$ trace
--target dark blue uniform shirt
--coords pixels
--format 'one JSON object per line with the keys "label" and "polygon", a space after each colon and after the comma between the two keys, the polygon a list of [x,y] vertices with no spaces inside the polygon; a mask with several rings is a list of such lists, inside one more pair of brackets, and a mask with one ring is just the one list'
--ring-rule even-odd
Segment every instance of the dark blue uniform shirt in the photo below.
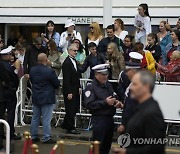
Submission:
{"label": "dark blue uniform shirt", "polygon": [[114,116],[116,110],[114,106],[109,106],[106,101],[106,98],[110,96],[114,96],[114,92],[112,87],[110,83],[108,81],[106,84],[102,84],[98,81],[95,78],[86,88],[84,94],[85,107],[89,109],[93,116],[99,115]]}

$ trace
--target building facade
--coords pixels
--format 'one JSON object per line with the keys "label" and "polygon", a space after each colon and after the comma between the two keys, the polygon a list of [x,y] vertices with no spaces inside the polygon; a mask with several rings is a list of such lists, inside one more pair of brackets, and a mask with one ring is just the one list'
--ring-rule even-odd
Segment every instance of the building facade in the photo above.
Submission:
{"label": "building facade", "polygon": [[[14,1],[12,0],[0,0],[1,5],[0,10],[0,34],[4,37],[6,41],[10,32],[13,31],[18,35],[21,34],[30,39],[35,36],[45,31],[45,25],[48,20],[53,20],[56,25],[56,30],[61,33],[64,29],[64,23],[67,18],[71,18],[77,24],[76,29],[83,34],[83,40],[87,36],[84,36],[88,30],[88,26],[91,22],[96,21],[103,25],[103,0],[92,0],[88,1],[84,0],[49,0],[25,0],[27,1],[21,0]],[[137,12],[137,8],[140,3],[147,3],[149,6],[149,10],[152,20],[153,30],[157,32],[159,22],[162,20],[168,20],[171,25],[175,25],[177,20],[180,15],[180,0],[173,0],[169,1],[159,0],[143,0],[145,1],[137,0],[112,0],[112,23],[115,18],[120,18],[125,22],[125,27],[130,33],[134,31],[133,25],[134,21],[134,17]]]}

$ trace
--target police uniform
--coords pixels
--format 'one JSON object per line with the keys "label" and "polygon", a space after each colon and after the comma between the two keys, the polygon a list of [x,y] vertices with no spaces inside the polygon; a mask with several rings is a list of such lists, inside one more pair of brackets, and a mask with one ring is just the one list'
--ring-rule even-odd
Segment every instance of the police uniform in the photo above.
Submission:
{"label": "police uniform", "polygon": [[[114,96],[115,98],[115,94],[111,85],[108,81],[104,84],[101,84],[96,78],[91,82],[93,83],[88,84],[85,90],[84,95],[85,107],[91,111],[92,115],[92,126],[93,132],[92,137],[94,141],[96,140],[100,141],[101,145],[100,146],[100,154],[108,154],[111,147],[114,129],[114,124],[113,117],[116,111],[115,107],[113,106],[109,106],[106,101],[106,98],[110,96]],[[97,72],[106,73],[107,73],[107,64],[99,64],[101,65],[96,65],[95,67],[91,68]]]}
{"label": "police uniform", "polygon": [[[10,129],[10,135],[11,139],[20,139],[20,137],[19,137],[14,134],[15,132],[14,124],[15,112],[17,100],[16,95],[16,91],[18,87],[19,83],[19,80],[15,70],[16,70],[14,66],[11,65],[10,61],[4,59],[2,55],[6,55],[11,54],[12,47],[8,47],[0,52],[0,54],[2,57],[0,60],[0,64],[3,71],[1,70],[2,75],[1,73],[2,79],[1,77],[2,83],[2,87],[1,87],[3,91],[2,96],[3,99],[2,100],[0,103],[0,118],[4,118],[4,115],[7,108],[7,122],[9,123]],[[2,138],[3,134],[3,127],[4,126],[0,125],[0,135]]]}
{"label": "police uniform", "polygon": [[[140,69],[141,67],[140,63],[129,61],[130,62],[126,62],[126,70],[121,73],[120,72],[119,79],[119,91],[118,93],[122,99],[122,101],[124,104],[124,106],[122,114],[122,125],[126,126],[127,124],[127,123],[134,114],[135,112],[135,110],[134,110],[137,104],[137,102],[130,97],[130,88],[131,82],[126,73],[128,70],[129,69]],[[143,57],[142,55],[136,52],[133,52],[129,53],[130,58],[136,61],[140,61]]]}

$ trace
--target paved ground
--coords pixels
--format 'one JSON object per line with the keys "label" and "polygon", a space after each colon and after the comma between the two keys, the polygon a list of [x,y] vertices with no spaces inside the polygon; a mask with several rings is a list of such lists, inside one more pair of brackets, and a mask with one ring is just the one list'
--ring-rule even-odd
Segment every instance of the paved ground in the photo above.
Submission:
{"label": "paved ground", "polygon": [[[91,137],[91,131],[86,131],[82,130],[81,133],[82,131],[81,135],[69,135],[65,133],[65,131],[58,127],[59,128],[56,128],[52,127],[52,138],[57,140],[61,140],[65,141],[65,154],[88,154],[88,151],[90,143]],[[14,153],[12,154],[22,154],[23,140],[20,141],[16,141],[11,143],[13,150],[14,148]],[[41,143],[38,143],[40,154],[49,154],[51,150],[53,147],[53,145],[45,145],[40,142]],[[180,147],[174,147],[176,146],[171,147],[167,146],[166,149],[167,154],[179,154],[180,152]],[[26,126],[22,127],[17,127],[16,130],[17,133],[23,134],[24,131],[29,131],[29,126]],[[116,140],[118,136],[119,135],[115,133],[114,137],[114,141],[112,147],[118,147]],[[39,129],[39,134],[42,134],[42,128]]]}

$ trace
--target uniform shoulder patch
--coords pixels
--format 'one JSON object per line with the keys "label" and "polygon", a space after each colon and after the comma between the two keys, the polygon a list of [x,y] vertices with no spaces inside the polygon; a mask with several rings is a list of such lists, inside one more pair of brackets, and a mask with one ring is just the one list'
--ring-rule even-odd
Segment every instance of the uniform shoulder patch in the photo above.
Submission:
{"label": "uniform shoulder patch", "polygon": [[86,97],[90,97],[91,93],[91,91],[86,91],[85,94]]}
{"label": "uniform shoulder patch", "polygon": [[86,86],[87,85],[88,86],[92,84],[91,82],[87,82]]}

